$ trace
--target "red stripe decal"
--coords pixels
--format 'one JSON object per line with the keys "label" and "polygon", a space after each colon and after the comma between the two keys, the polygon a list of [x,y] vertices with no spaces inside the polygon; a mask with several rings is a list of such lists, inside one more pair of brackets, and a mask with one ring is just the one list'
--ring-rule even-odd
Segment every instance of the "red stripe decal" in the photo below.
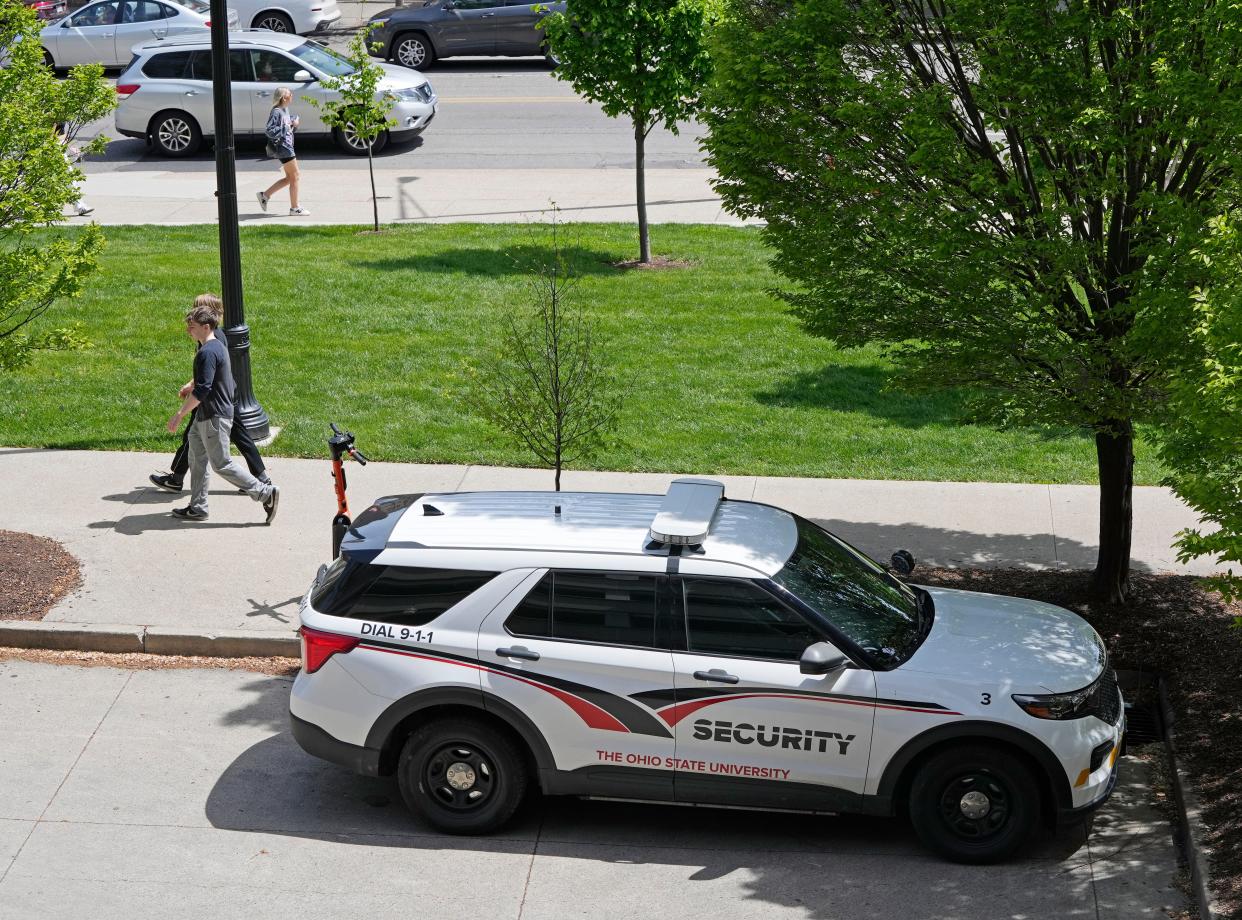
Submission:
{"label": "red stripe decal", "polygon": [[629,733],[629,729],[612,715],[595,704],[567,691],[544,684],[528,678],[493,669],[485,666],[377,646],[363,644],[365,649],[441,663],[461,666],[511,679],[538,688],[555,696],[567,705],[591,728]]}
{"label": "red stripe decal", "polygon": [[769,698],[797,699],[845,705],[944,715],[960,715],[960,713],[946,710],[935,710],[878,704],[864,700],[852,700],[811,696],[793,693],[769,693],[757,692],[722,695],[718,697],[692,701],[667,707],[658,713],[668,725],[673,726],[690,714],[708,706],[737,699]]}

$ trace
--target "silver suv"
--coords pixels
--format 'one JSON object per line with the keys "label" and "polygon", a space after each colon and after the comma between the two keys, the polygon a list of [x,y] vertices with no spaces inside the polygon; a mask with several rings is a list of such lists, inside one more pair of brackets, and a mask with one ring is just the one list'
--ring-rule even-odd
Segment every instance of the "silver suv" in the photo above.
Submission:
{"label": "silver suv", "polygon": [[[117,81],[116,90],[120,100],[115,116],[116,129],[125,136],[144,139],[164,156],[187,157],[199,151],[204,138],[214,134],[214,125],[210,37],[206,35],[149,42],[134,47],[134,56]],[[366,146],[351,131],[329,128],[309,98],[327,102],[340,96],[321,87],[321,79],[351,73],[352,66],[334,51],[300,36],[261,31],[230,33],[230,56],[235,136],[262,138],[275,88],[286,85],[294,92],[293,110],[300,118],[298,137],[331,135],[346,153],[366,155]],[[424,130],[436,113],[438,101],[430,83],[420,73],[393,65],[382,65],[387,73],[378,90],[391,96],[394,103],[389,116],[397,123],[374,142],[372,150],[412,139]]]}

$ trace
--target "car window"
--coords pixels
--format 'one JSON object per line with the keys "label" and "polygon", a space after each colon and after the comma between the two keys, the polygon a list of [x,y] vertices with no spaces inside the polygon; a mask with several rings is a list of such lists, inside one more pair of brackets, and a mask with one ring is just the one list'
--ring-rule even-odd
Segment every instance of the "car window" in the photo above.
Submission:
{"label": "car window", "polygon": [[[195,12],[205,15],[209,15],[210,11],[210,4],[204,0],[181,0],[181,5],[186,7]],[[166,15],[170,17],[178,15],[178,10],[165,6]]]}
{"label": "car window", "polygon": [[331,76],[341,76],[353,73],[354,68],[350,63],[334,51],[316,43],[309,41],[290,50],[291,54],[298,59]]}
{"label": "car window", "polygon": [[[235,82],[252,82],[253,78],[248,51],[242,50],[230,50],[230,79]],[[189,76],[193,79],[211,81],[213,73],[210,50],[199,50],[192,53]]]}
{"label": "car window", "polygon": [[507,629],[515,635],[644,647],[656,647],[656,601],[659,576],[609,572],[599,573],[558,571],[548,573],[515,609],[506,622]]}
{"label": "car window", "polygon": [[187,51],[167,52],[154,55],[143,65],[142,71],[145,76],[153,78],[162,78],[179,79],[186,75],[193,52]]}
{"label": "car window", "polygon": [[291,59],[278,52],[266,49],[250,51],[256,81],[261,82],[277,82],[284,83],[293,82],[295,73],[305,68],[301,63]]}
{"label": "car window", "polygon": [[161,4],[152,0],[125,0],[120,4],[121,23],[125,24],[157,21],[164,18]]}
{"label": "car window", "polygon": [[504,0],[455,0],[452,6],[456,9],[467,10],[483,9],[501,7],[505,5]]}
{"label": "car window", "polygon": [[407,626],[426,625],[496,577],[494,572],[374,565],[358,562],[347,557],[340,557],[333,564],[312,593],[311,604],[319,613]]}
{"label": "car window", "polygon": [[686,577],[681,580],[686,616],[688,649],[693,652],[793,661],[798,660],[807,647],[825,638],[794,611],[752,583],[739,579],[703,579]]}
{"label": "car window", "polygon": [[70,21],[73,27],[89,27],[115,24],[117,14],[116,3],[110,2],[92,4],[81,10],[72,17]]}

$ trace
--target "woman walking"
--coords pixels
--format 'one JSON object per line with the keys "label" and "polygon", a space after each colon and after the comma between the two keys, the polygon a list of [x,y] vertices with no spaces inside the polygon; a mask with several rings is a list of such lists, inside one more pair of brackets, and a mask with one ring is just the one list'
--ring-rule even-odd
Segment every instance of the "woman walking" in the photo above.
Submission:
{"label": "woman walking", "polygon": [[268,118],[265,131],[268,142],[267,153],[279,159],[285,175],[267,189],[256,193],[261,208],[266,211],[271,196],[285,187],[289,187],[290,203],[289,214],[295,216],[308,215],[307,210],[299,206],[299,169],[294,148],[293,132],[299,122],[299,117],[289,115],[288,107],[292,100],[292,91],[285,87],[281,87],[275,90],[275,101]]}

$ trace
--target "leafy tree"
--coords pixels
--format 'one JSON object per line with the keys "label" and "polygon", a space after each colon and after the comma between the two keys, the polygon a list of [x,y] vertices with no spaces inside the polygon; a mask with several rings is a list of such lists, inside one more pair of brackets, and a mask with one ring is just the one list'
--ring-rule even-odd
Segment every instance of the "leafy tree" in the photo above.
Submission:
{"label": "leafy tree", "polygon": [[1080,428],[1094,436],[1100,483],[1100,550],[1092,584],[1098,597],[1124,600],[1130,566],[1134,424],[1160,410],[1174,353],[1184,350],[1193,307],[1187,291],[1218,281],[1222,268],[1190,256],[1209,235],[1210,220],[1236,199],[1242,120],[1242,7],[1202,0],[1165,4],[1125,0],[731,0],[712,53],[717,76],[706,101],[707,149],[727,205],[734,213],[763,217],[776,269],[795,285],[783,295],[809,331],[847,347],[880,342],[894,357],[908,386],[966,388],[981,416],[1002,423]]}
{"label": "leafy tree", "polygon": [[368,24],[354,34],[343,56],[353,67],[352,72],[338,77],[327,77],[320,81],[321,87],[339,93],[339,98],[325,102],[309,97],[305,98],[322,113],[325,124],[353,135],[366,146],[373,204],[373,229],[379,232],[378,201],[374,177],[373,150],[376,140],[395,123],[389,116],[393,103],[392,95],[379,92],[378,87],[385,74],[383,68],[367,52],[367,39],[375,24]]}
{"label": "leafy tree", "polygon": [[677,134],[679,122],[687,120],[696,112],[699,95],[709,75],[709,60],[705,45],[709,9],[702,0],[568,0],[565,13],[552,14],[541,23],[551,55],[558,61],[557,77],[570,83],[578,94],[599,103],[608,117],[628,117],[632,123],[636,162],[636,193],[641,263],[651,262],[645,190],[644,144],[649,132],[658,124]]}
{"label": "leafy tree", "polygon": [[602,447],[615,425],[621,397],[615,382],[600,361],[598,345],[586,320],[565,302],[577,279],[559,241],[559,222],[553,217],[551,261],[536,270],[530,280],[530,293],[537,306],[526,316],[515,313],[507,317],[496,351],[485,368],[474,373],[474,388],[466,398],[474,410],[555,471],[555,490],[559,491],[563,466],[589,457]]}
{"label": "leafy tree", "polygon": [[[83,125],[107,115],[115,105],[115,95],[98,66],[78,67],[61,81],[44,65],[35,14],[18,0],[0,0],[0,54],[8,57],[0,72],[0,370],[17,368],[29,361],[34,351],[70,348],[83,343],[72,328],[29,333],[26,327],[49,310],[57,301],[78,294],[86,277],[93,271],[104,240],[96,224],[79,233],[46,232],[32,239],[34,230],[60,222],[65,207],[81,198],[75,184],[83,177],[67,158],[67,148]],[[83,152],[99,152],[107,141],[98,137]],[[57,131],[58,122],[67,125],[64,135]]]}
{"label": "leafy tree", "polygon": [[1214,234],[1197,256],[1214,267],[1215,287],[1198,289],[1193,293],[1194,313],[1189,329],[1191,350],[1174,374],[1166,425],[1161,427],[1160,455],[1172,472],[1167,482],[1180,497],[1199,513],[1207,528],[1188,530],[1179,535],[1179,556],[1183,562],[1196,556],[1215,556],[1229,566],[1226,576],[1212,580],[1229,601],[1242,597],[1242,576],[1232,565],[1242,562],[1242,213],[1230,212],[1214,222]]}

